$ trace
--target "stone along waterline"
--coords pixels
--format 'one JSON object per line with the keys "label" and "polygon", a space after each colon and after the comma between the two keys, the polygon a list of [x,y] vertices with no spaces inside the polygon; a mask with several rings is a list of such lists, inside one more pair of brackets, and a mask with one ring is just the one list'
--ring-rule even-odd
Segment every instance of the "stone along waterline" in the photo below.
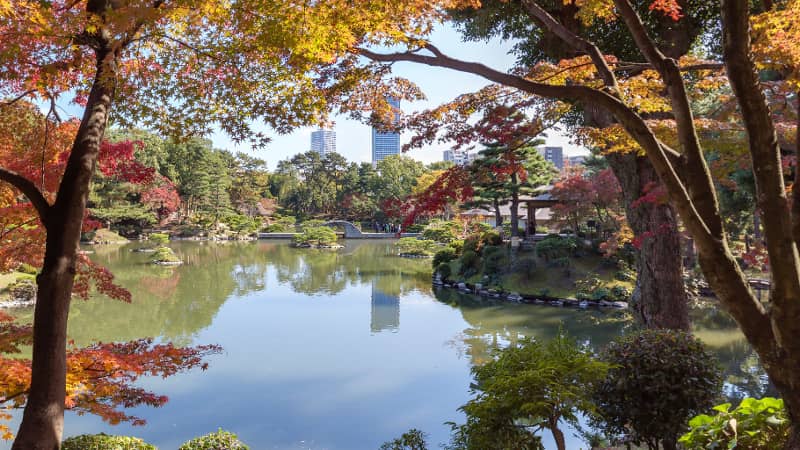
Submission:
{"label": "stone along waterline", "polygon": [[[432,292],[429,260],[399,258],[389,241],[347,241],[344,250],[324,251],[290,248],[286,241],[253,242],[172,242],[171,247],[186,264],[172,269],[149,265],[147,255],[131,252],[131,246],[98,246],[92,258],[110,268],[135,297],[131,305],[101,298],[73,302],[69,333],[79,346],[95,341],[121,341],[149,336],[182,344],[221,344],[225,351],[211,359],[209,370],[144,381],[146,387],[169,396],[170,402],[161,409],[139,408],[133,412],[149,421],[145,427],[111,426],[94,417],[66,415],[66,435],[101,432],[136,435],[164,449],[173,449],[187,439],[222,427],[235,432],[254,449],[376,449],[383,442],[414,426],[427,432],[434,447],[448,439],[448,427],[442,423],[462,419],[456,409],[469,399],[470,367],[487,359],[491,349],[527,334],[546,339],[554,335],[562,323],[570,333],[599,347],[621,332],[624,325],[613,312],[587,311],[496,302],[452,291]],[[698,318],[698,333],[723,357],[729,372],[737,375],[743,389],[760,389],[758,380],[747,377],[749,349],[726,318],[705,313]],[[29,317],[30,309],[17,312]],[[576,438],[570,447],[581,446]]]}

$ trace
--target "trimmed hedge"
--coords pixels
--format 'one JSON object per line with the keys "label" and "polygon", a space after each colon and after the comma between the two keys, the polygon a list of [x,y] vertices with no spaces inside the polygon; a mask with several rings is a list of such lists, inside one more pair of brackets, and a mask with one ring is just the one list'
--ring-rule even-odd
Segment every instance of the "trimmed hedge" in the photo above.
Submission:
{"label": "trimmed hedge", "polygon": [[238,439],[237,435],[230,432],[219,429],[217,432],[211,433],[191,440],[181,445],[178,450],[249,450],[249,447],[243,443]]}
{"label": "trimmed hedge", "polygon": [[93,435],[82,435],[71,437],[62,442],[61,450],[158,450],[155,446],[146,443],[142,440],[138,438],[126,436],[117,436],[100,433]]}

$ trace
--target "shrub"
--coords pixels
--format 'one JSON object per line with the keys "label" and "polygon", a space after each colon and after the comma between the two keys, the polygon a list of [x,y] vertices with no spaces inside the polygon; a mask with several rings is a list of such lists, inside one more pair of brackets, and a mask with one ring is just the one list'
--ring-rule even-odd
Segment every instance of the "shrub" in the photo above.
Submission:
{"label": "shrub", "polygon": [[249,450],[249,447],[240,441],[236,435],[230,432],[221,429],[216,432],[208,434],[191,440],[180,446],[178,450]]}
{"label": "shrub", "polygon": [[457,257],[456,253],[454,249],[450,247],[446,247],[437,251],[434,256],[432,263],[432,266],[435,268],[439,266],[443,263],[447,263],[456,259]]}
{"label": "shrub", "polygon": [[461,254],[464,248],[464,240],[460,239],[459,239],[451,241],[448,245],[448,247],[452,248],[458,256],[459,255]]}
{"label": "shrub", "polygon": [[433,256],[440,247],[435,242],[431,240],[411,238],[401,238],[395,245],[400,253],[407,255],[429,256]]}
{"label": "shrub", "polygon": [[618,286],[614,286],[611,290],[611,298],[616,301],[628,301],[632,294],[631,290],[624,286]]}
{"label": "shrub", "polygon": [[[467,424],[455,428],[456,435],[470,449],[525,449],[542,448],[538,438],[531,431],[545,429],[552,433],[559,449],[564,450],[564,437],[559,425],[562,421],[573,423],[581,416],[594,414],[594,408],[590,397],[592,386],[603,379],[608,368],[606,364],[595,359],[589,349],[567,336],[562,331],[551,341],[544,343],[528,338],[522,339],[518,344],[496,352],[490,361],[472,369],[476,381],[471,391],[478,396],[460,408],[467,415]],[[519,423],[524,423],[527,427],[520,427]]]}
{"label": "shrub", "polygon": [[35,300],[37,292],[37,287],[34,279],[32,279],[26,275],[17,278],[13,283],[9,284],[7,288],[12,299],[26,302]]}
{"label": "shrub", "polygon": [[784,405],[783,400],[769,397],[760,400],[751,398],[744,398],[739,406],[732,410],[730,402],[716,406],[712,409],[718,413],[713,416],[703,414],[696,416],[689,421],[690,431],[682,436],[679,440],[687,450],[698,450],[715,448],[724,449],[734,448],[744,450],[776,450],[783,449],[789,437],[790,425]]}
{"label": "shrub", "polygon": [[39,270],[35,267],[29,264],[25,263],[20,263],[16,270],[19,272],[31,275],[37,275]]}
{"label": "shrub", "polygon": [[480,251],[482,246],[481,235],[476,233],[468,236],[464,241],[462,248],[462,252],[472,251],[476,253]]}
{"label": "shrub", "polygon": [[578,244],[576,239],[572,237],[565,238],[557,235],[548,235],[548,236],[536,244],[536,252],[538,256],[548,260],[573,256],[578,248]]}
{"label": "shrub", "polygon": [[223,221],[233,231],[243,233],[252,233],[257,231],[260,226],[260,220],[243,215],[237,214],[231,214],[224,218]]}
{"label": "shrub", "polygon": [[337,241],[338,237],[335,231],[329,227],[323,226],[310,227],[304,227],[302,233],[299,234],[293,237],[294,244],[300,245],[321,246],[334,244]]}
{"label": "shrub", "polygon": [[452,274],[452,269],[449,263],[443,262],[445,263],[442,263],[436,267],[436,272],[440,274],[441,278],[445,280],[449,278]]}
{"label": "shrub", "polygon": [[420,430],[414,429],[410,429],[399,437],[391,441],[385,442],[380,448],[380,450],[427,450],[426,434]]}
{"label": "shrub", "polygon": [[462,255],[460,259],[461,265],[460,270],[460,274],[465,275],[471,275],[477,272],[480,262],[480,256],[475,252],[471,250],[465,250]]}
{"label": "shrub", "polygon": [[154,246],[162,246],[166,245],[169,241],[169,235],[162,233],[153,233],[149,235],[148,239],[152,244]]}
{"label": "shrub", "polygon": [[499,232],[495,230],[490,230],[481,234],[481,240],[485,245],[496,246],[502,245],[503,241],[501,236]]}
{"label": "shrub", "polygon": [[324,226],[326,222],[324,220],[314,219],[308,219],[310,220],[303,221],[300,225],[301,228],[304,232],[306,229],[323,227]]}
{"label": "shrub", "polygon": [[537,266],[535,260],[530,258],[518,258],[514,265],[512,269],[513,272],[521,274],[529,278],[534,276],[537,270]]}
{"label": "shrub", "polygon": [[509,263],[508,254],[504,246],[484,246],[482,253],[483,273],[489,275],[495,275],[504,272]]}
{"label": "shrub", "polygon": [[93,435],[81,435],[68,438],[62,442],[61,450],[156,450],[155,446],[146,443],[142,440],[138,438],[125,436],[115,436],[101,433]]}
{"label": "shrub", "polygon": [[461,232],[461,227],[457,222],[451,221],[433,221],[425,227],[421,235],[422,238],[441,243],[448,243],[458,238]]}
{"label": "shrub", "polygon": [[657,449],[660,443],[666,448],[674,448],[678,436],[685,431],[687,420],[712,406],[721,389],[721,375],[715,360],[699,340],[687,332],[668,330],[643,330],[613,341],[601,355],[601,359],[612,366],[607,377],[597,388],[593,397],[603,419],[596,422],[609,436],[622,437],[624,441]]}
{"label": "shrub", "polygon": [[180,260],[170,247],[158,247],[153,255],[150,262],[157,263],[169,263],[180,262]]}

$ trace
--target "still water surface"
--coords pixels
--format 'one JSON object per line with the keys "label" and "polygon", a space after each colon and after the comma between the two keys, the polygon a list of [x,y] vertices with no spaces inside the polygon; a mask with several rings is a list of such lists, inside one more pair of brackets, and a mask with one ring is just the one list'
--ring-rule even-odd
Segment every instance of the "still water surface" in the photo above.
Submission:
{"label": "still water surface", "polygon": [[[68,335],[80,345],[98,341],[120,341],[148,337],[185,345],[220,344],[224,352],[209,359],[210,367],[165,379],[146,379],[141,385],[171,399],[163,408],[138,408],[130,412],[147,420],[145,427],[111,426],[94,417],[66,414],[65,435],[102,432],[138,436],[164,450],[175,449],[184,441],[220,427],[234,432],[253,449],[314,449],[347,450],[371,449],[413,427],[426,431],[433,448],[448,440],[449,429],[444,422],[463,420],[457,408],[469,399],[470,367],[486,359],[491,349],[524,336],[551,338],[562,325],[569,333],[599,348],[626,328],[619,312],[585,311],[544,306],[491,303],[448,290],[432,290],[428,260],[410,260],[393,256],[392,241],[349,241],[339,252],[289,248],[287,241],[262,241],[253,243],[172,242],[171,246],[186,264],[167,269],[146,264],[148,255],[129,251],[139,245],[96,247],[93,259],[111,269],[119,282],[133,293],[132,305],[103,298],[73,302]],[[757,365],[741,335],[723,314],[696,311],[695,331],[717,354],[729,377],[728,392],[761,395],[765,387]],[[573,437],[568,448],[581,448],[581,441]]]}

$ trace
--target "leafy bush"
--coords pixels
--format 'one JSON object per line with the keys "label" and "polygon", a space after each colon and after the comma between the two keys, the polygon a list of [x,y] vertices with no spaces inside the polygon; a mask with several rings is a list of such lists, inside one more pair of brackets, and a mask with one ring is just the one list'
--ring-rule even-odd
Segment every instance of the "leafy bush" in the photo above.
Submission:
{"label": "leafy bush", "polygon": [[461,254],[464,248],[464,240],[460,239],[459,239],[451,241],[448,245],[448,247],[452,248],[458,256],[459,255]]}
{"label": "leafy bush", "polygon": [[460,269],[460,274],[469,276],[473,274],[477,273],[479,266],[480,262],[480,258],[478,254],[474,251],[470,250],[464,250],[463,254],[459,260],[461,264]]}
{"label": "leafy bush", "polygon": [[538,256],[548,260],[573,256],[579,247],[576,239],[572,237],[567,237],[565,238],[558,235],[549,235],[536,244],[536,252]]}
{"label": "leafy bush", "polygon": [[208,434],[201,437],[195,438],[181,445],[178,450],[249,450],[248,446],[241,442],[235,434],[220,429],[217,432]]}
{"label": "leafy bush", "polygon": [[272,217],[272,222],[263,229],[266,232],[272,233],[289,232],[295,232],[295,227],[296,219],[292,216],[282,216],[277,214]]}
{"label": "leafy bush", "polygon": [[35,280],[26,275],[18,277],[13,283],[8,285],[7,289],[12,299],[24,301],[32,301],[36,298],[37,290],[37,286]]}
{"label": "leafy bush", "polygon": [[151,233],[148,238],[152,245],[157,247],[166,245],[169,241],[169,235],[162,233]]}
{"label": "leafy bush", "polygon": [[611,290],[611,296],[614,301],[628,301],[632,294],[631,290],[624,286],[618,286],[614,286]]}
{"label": "leafy bush", "polygon": [[444,262],[436,266],[436,272],[439,273],[443,280],[444,279],[448,279],[452,274],[452,269],[449,263],[445,262]]}
{"label": "leafy bush", "polygon": [[422,238],[441,243],[448,243],[459,238],[461,231],[461,227],[459,223],[452,221],[433,221],[425,227],[421,235]]}
{"label": "leafy bush", "polygon": [[385,442],[380,448],[380,450],[427,450],[426,435],[424,432],[416,429],[410,429],[399,437],[391,441]]}
{"label": "leafy bush", "polygon": [[432,266],[435,268],[443,263],[447,263],[456,259],[457,255],[454,249],[450,247],[446,247],[437,251],[434,256],[432,263]]}
{"label": "leafy bush", "polygon": [[294,236],[293,240],[295,244],[300,245],[321,246],[330,245],[336,243],[338,237],[335,231],[329,227],[323,226],[304,226],[302,233]]}
{"label": "leafy bush", "polygon": [[[589,348],[580,345],[561,331],[553,341],[543,343],[529,338],[521,340],[518,344],[494,353],[494,358],[485,364],[472,369],[476,382],[471,391],[478,396],[460,408],[467,416],[467,424],[454,428],[456,438],[467,444],[464,448],[473,449],[527,449],[542,448],[538,438],[530,430],[547,429],[552,433],[559,449],[564,449],[563,434],[559,425],[562,421],[574,423],[581,415],[594,415],[594,406],[590,397],[593,386],[604,378],[609,365],[595,359]],[[524,423],[527,427],[520,427],[519,423]]]}
{"label": "leafy bush", "polygon": [[790,425],[782,399],[768,397],[760,400],[751,398],[744,398],[739,406],[732,410],[730,402],[716,406],[712,409],[718,413],[713,416],[703,414],[696,416],[689,421],[690,431],[682,436],[679,440],[687,450],[718,449],[765,450],[776,450],[783,449],[789,437]]}
{"label": "leafy bush", "polygon": [[483,273],[489,275],[495,275],[504,272],[509,263],[509,258],[505,247],[499,246],[490,246],[486,245],[483,249],[482,253]]}
{"label": "leafy bush", "polygon": [[499,232],[495,230],[489,230],[481,234],[481,240],[485,245],[494,246],[498,246],[503,244],[503,240]]}
{"label": "leafy bush", "polygon": [[306,229],[323,227],[325,225],[326,221],[317,219],[312,219],[304,221],[300,224],[301,230],[306,230]]}
{"label": "leafy bush", "polygon": [[413,233],[419,233],[423,231],[425,227],[425,225],[417,223],[408,226],[404,228],[404,232]]}
{"label": "leafy bush", "polygon": [[64,440],[61,446],[61,450],[156,450],[155,446],[146,443],[142,440],[138,438],[125,436],[114,436],[101,433],[93,435],[81,435],[72,437]]}
{"label": "leafy bush", "polygon": [[171,248],[167,247],[160,247],[155,250],[152,256],[151,261],[154,263],[171,263],[180,262],[180,260]]}
{"label": "leafy bush", "polygon": [[33,275],[37,275],[39,270],[35,267],[29,264],[25,263],[20,263],[16,270],[19,272],[26,274]]}
{"label": "leafy bush", "polygon": [[402,238],[394,245],[397,247],[400,254],[408,255],[429,256],[433,256],[440,247],[436,243],[435,241],[425,239],[407,238]]}
{"label": "leafy bush", "polygon": [[657,449],[660,442],[667,448],[674,448],[678,436],[685,431],[688,419],[710,408],[721,392],[721,374],[713,357],[698,339],[686,332],[669,330],[643,330],[613,341],[601,355],[601,359],[611,365],[606,380],[599,384],[593,397],[603,419],[596,422],[609,436],[621,437],[624,441]]}
{"label": "leafy bush", "polygon": [[225,217],[222,221],[233,231],[243,233],[255,233],[260,227],[261,222],[258,219],[239,214],[232,214]]}

